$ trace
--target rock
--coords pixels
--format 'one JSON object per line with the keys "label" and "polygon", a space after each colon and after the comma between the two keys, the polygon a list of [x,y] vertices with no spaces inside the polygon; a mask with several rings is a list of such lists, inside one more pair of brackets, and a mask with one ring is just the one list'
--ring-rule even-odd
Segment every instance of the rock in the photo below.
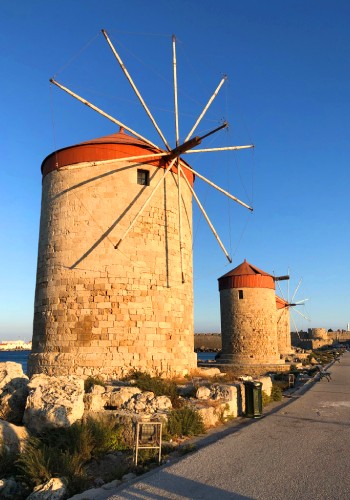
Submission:
{"label": "rock", "polygon": [[135,478],[136,476],[136,474],[131,472],[129,473],[128,473],[122,476],[122,481],[129,481]]}
{"label": "rock", "polygon": [[201,416],[202,417],[205,429],[216,426],[219,421],[219,416],[214,407],[210,406],[206,407],[202,406],[202,407],[199,406],[195,408]]}
{"label": "rock", "polygon": [[153,403],[156,407],[156,411],[162,411],[167,410],[172,408],[172,404],[170,398],[169,398],[166,396],[159,396],[155,398]]}
{"label": "rock", "polygon": [[27,426],[29,430],[35,433],[39,433],[48,428],[61,427],[69,427],[76,421],[82,418],[84,411],[84,381],[75,376],[64,376],[52,377],[42,374],[38,374],[33,376],[28,385],[29,393],[27,400],[23,421]]}
{"label": "rock", "polygon": [[223,375],[220,371],[220,369],[219,368],[211,367],[209,368],[199,368],[195,371],[202,377],[211,377]]}
{"label": "rock", "polygon": [[17,426],[6,421],[0,420],[0,443],[3,443],[11,453],[17,453],[23,449],[25,441],[29,436],[28,432],[26,428],[21,426]]}
{"label": "rock", "polygon": [[0,479],[0,498],[3,500],[11,500],[22,499],[26,497],[26,492],[22,484],[18,482],[13,478]]}
{"label": "rock", "polygon": [[90,391],[84,395],[84,407],[85,411],[90,412],[98,412],[104,409],[106,405],[108,400],[108,396],[106,392],[104,387],[100,385],[93,385]]}
{"label": "rock", "polygon": [[23,372],[22,365],[18,363],[10,362],[0,363],[0,418],[9,422],[16,424],[21,424],[22,422],[28,391],[27,387],[29,379]]}
{"label": "rock", "polygon": [[223,385],[217,385],[211,387],[212,395],[213,400],[222,400],[225,402],[224,409],[225,410],[223,415],[225,418],[229,416],[236,418],[239,414],[239,385],[233,384],[227,384]]}
{"label": "rock", "polygon": [[202,386],[197,389],[196,396],[197,399],[201,399],[205,400],[210,398],[211,394],[211,390],[207,387],[206,386]]}
{"label": "rock", "polygon": [[122,387],[109,393],[109,399],[108,406],[115,408],[120,408],[136,394],[140,394],[142,392],[139,388],[135,387]]}
{"label": "rock", "polygon": [[66,481],[62,478],[51,478],[49,481],[42,485],[37,486],[32,493],[28,496],[26,500],[58,500],[63,499],[67,497],[67,492]]}
{"label": "rock", "polygon": [[272,390],[272,381],[271,377],[267,376],[263,377],[260,377],[257,379],[256,380],[262,383],[262,390],[269,396],[271,396]]}

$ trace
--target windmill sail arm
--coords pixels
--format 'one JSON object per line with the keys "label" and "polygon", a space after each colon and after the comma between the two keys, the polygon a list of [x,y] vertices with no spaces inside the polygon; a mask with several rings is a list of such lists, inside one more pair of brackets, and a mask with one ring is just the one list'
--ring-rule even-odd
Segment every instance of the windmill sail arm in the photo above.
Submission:
{"label": "windmill sail arm", "polygon": [[243,206],[253,212],[253,208],[248,205],[222,188],[211,181],[187,165],[183,162],[181,162],[181,166],[187,169],[216,189],[224,194],[230,198],[234,201]]}
{"label": "windmill sail arm", "polygon": [[167,149],[170,151],[170,148],[163,134],[155,120],[151,112],[146,104],[134,82],[124,64],[112,43],[108,36],[106,30],[102,29],[102,32],[113,53],[117,60],[121,68],[129,82],[139,100],[140,100],[141,104],[145,110],[155,128],[158,133],[163,141]]}
{"label": "windmill sail arm", "polygon": [[158,146],[153,143],[129,127],[97,107],[85,99],[81,97],[56,81],[53,78],[49,81],[60,88],[70,95],[89,107],[103,116],[127,130],[132,134],[145,142],[151,146],[159,150]]}
{"label": "windmill sail arm", "polygon": [[185,143],[191,137],[195,130],[207,111],[213,101],[217,95],[222,86],[227,79],[227,76],[225,75],[220,82],[218,86],[206,105],[191,130],[187,136],[185,140]]}
{"label": "windmill sail arm", "polygon": [[241,146],[231,146],[216,148],[199,149],[186,151],[185,155],[186,154],[194,153],[213,152],[221,151],[238,150],[245,149],[254,148],[254,145],[245,145]]}
{"label": "windmill sail arm", "polygon": [[[192,187],[185,174],[183,173],[183,177],[185,180],[201,211],[214,235],[225,255],[230,263],[232,262],[232,258],[230,257],[223,244],[218,234],[215,229],[199,199]],[[179,164],[179,170],[180,168],[182,173],[183,172],[181,166]]]}

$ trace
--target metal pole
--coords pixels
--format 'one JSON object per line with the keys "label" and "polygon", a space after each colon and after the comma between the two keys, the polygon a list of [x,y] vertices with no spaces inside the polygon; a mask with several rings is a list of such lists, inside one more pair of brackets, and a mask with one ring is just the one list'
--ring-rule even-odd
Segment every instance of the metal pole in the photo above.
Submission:
{"label": "metal pole", "polygon": [[210,106],[213,101],[217,95],[221,87],[228,77],[225,75],[222,79],[217,88],[209,100],[207,104],[204,108],[201,114],[198,118],[191,130],[186,138],[184,142],[186,142],[192,135],[194,131]]}
{"label": "metal pole", "polygon": [[134,91],[141,103],[147,114],[151,120],[154,126],[164,143],[166,147],[170,152],[170,148],[171,149],[166,140],[158,125],[155,120],[151,112],[147,106],[136,86],[120,57],[109,38],[107,32],[102,28],[102,32],[109,45],[121,68],[128,80]]}
{"label": "metal pole", "polygon": [[202,175],[200,174],[192,168],[182,162],[181,165],[185,168],[190,171],[216,189],[224,194],[230,198],[234,201],[243,206],[253,212],[253,208],[248,205],[226,191]]}
{"label": "metal pole", "polygon": [[187,178],[183,172],[180,166],[179,167],[180,169],[183,174],[183,177],[197,202],[197,203],[203,214],[208,224],[212,231],[220,246],[227,258],[230,263],[232,263],[232,260],[225,248],[213,225],[210,220],[196,194]]}
{"label": "metal pole", "polygon": [[142,140],[151,146],[159,150],[158,146],[154,144],[150,141],[141,135],[136,132],[132,129],[118,120],[114,118],[92,104],[88,101],[71,91],[66,87],[63,86],[53,79],[50,79],[50,82],[54,84],[78,100],[92,109],[96,111],[103,116],[107,118],[113,122],[124,128],[134,135]]}
{"label": "metal pole", "polygon": [[149,196],[146,200],[143,205],[135,216],[128,228],[115,246],[114,248],[117,249],[122,241],[123,241],[132,228],[136,222],[138,218],[142,213],[154,195],[159,187],[161,183],[165,178],[171,169],[174,164],[176,160],[176,158],[171,161],[171,162],[165,171],[165,172],[161,178],[158,182]]}

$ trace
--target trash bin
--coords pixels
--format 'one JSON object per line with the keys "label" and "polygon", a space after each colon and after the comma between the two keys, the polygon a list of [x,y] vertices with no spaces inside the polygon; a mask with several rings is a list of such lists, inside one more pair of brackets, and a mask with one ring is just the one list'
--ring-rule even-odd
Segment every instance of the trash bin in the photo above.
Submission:
{"label": "trash bin", "polygon": [[245,416],[251,418],[260,418],[262,415],[262,383],[257,381],[244,381],[245,391],[245,405],[246,407]]}

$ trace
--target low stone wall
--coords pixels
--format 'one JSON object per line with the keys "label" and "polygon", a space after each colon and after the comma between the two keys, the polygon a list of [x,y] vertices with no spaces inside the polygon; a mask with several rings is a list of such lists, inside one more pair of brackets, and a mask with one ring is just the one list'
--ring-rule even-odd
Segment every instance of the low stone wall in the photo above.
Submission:
{"label": "low stone wall", "polygon": [[221,350],[222,345],[221,340],[221,333],[211,333],[205,334],[199,333],[194,335],[194,350],[211,351],[216,351]]}

